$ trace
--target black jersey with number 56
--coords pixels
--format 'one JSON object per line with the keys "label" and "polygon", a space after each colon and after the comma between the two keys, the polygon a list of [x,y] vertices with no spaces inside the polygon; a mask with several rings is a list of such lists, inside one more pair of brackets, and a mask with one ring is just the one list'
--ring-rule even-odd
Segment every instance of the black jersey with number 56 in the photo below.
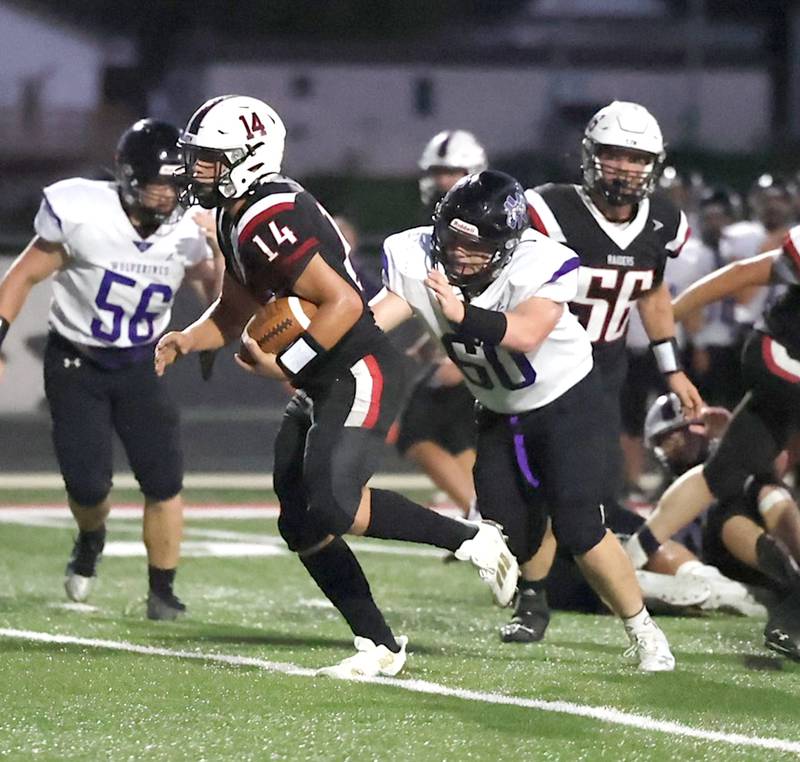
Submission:
{"label": "black jersey with number 56", "polygon": [[596,349],[608,350],[611,356],[623,351],[631,307],[636,300],[662,282],[667,258],[678,256],[690,232],[685,215],[667,198],[658,194],[644,199],[638,204],[634,217],[624,224],[607,221],[580,185],[548,184],[526,191],[532,225],[539,231],[568,246],[578,253],[581,263],[577,296],[570,304],[570,308],[578,317]]}

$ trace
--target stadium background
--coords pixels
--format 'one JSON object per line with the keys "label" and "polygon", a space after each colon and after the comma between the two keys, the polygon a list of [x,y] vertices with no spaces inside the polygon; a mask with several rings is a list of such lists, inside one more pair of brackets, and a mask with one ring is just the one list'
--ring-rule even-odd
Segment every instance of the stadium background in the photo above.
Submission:
{"label": "stadium background", "polygon": [[[469,128],[486,144],[492,162],[529,184],[574,178],[579,159],[579,133],[589,115],[614,97],[641,101],[660,119],[669,145],[669,163],[688,176],[693,172],[743,191],[765,170],[791,177],[800,165],[800,12],[791,1],[639,0],[493,0],[285,2],[116,3],[114,15],[101,0],[1,0],[0,15],[0,272],[28,240],[42,185],[68,175],[103,176],[110,164],[115,140],[124,127],[144,114],[166,118],[180,125],[203,99],[224,92],[243,92],[271,102],[288,123],[285,171],[300,180],[333,212],[348,215],[361,230],[364,258],[374,262],[384,235],[420,222],[414,165],[425,142],[440,128]],[[270,471],[272,435],[285,398],[281,388],[241,374],[225,351],[209,384],[202,383],[193,357],[168,378],[182,408],[188,470]],[[43,398],[40,360],[49,294],[45,283],[32,296],[5,342],[8,364],[0,386],[0,471],[55,471]],[[173,322],[184,326],[199,310],[191,294],[182,293]],[[385,470],[408,468],[388,449]]]}

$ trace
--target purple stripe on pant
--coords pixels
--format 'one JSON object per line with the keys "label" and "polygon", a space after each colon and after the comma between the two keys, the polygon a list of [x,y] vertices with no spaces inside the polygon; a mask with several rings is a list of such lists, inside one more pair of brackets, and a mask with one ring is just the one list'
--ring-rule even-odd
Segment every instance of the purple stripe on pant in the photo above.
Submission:
{"label": "purple stripe on pant", "polygon": [[519,431],[519,416],[512,416],[509,420],[513,435],[514,446],[517,463],[527,482],[536,489],[540,486],[540,482],[536,476],[532,473],[525,448],[524,438],[523,434]]}

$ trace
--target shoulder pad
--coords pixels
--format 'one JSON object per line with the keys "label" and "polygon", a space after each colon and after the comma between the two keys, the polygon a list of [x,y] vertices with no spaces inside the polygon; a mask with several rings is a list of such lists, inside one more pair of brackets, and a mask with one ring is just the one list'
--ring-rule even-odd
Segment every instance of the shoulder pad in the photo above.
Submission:
{"label": "shoulder pad", "polygon": [[121,209],[116,184],[112,182],[88,180],[83,178],[72,178],[57,182],[45,188],[43,192],[48,203],[53,211],[63,223],[78,223],[90,218],[96,218],[105,213],[108,208]]}

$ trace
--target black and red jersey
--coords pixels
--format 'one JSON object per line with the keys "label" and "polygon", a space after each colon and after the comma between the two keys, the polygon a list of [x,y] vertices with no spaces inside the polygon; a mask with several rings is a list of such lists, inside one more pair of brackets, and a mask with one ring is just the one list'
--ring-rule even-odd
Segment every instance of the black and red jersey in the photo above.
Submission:
{"label": "black and red jersey", "polygon": [[578,296],[569,305],[588,333],[595,349],[623,350],[629,320],[630,310],[636,300],[662,282],[667,258],[676,257],[691,233],[685,215],[665,196],[656,194],[640,202],[632,219],[624,223],[610,222],[601,214],[581,186],[564,184],[547,184],[526,192],[531,222],[536,229],[573,249],[580,257]]}
{"label": "black and red jersey", "polygon": [[228,275],[244,286],[259,303],[265,303],[272,298],[295,295],[294,285],[313,257],[319,255],[361,298],[363,309],[359,319],[334,347],[329,350],[325,364],[320,370],[320,377],[326,379],[347,368],[374,348],[376,341],[388,341],[375,324],[372,316],[345,262],[349,247],[328,213],[314,197],[295,181],[281,176],[274,176],[257,185],[247,197],[245,205],[234,214],[224,210],[217,214],[217,230],[220,247],[224,255]]}
{"label": "black and red jersey", "polygon": [[[773,281],[786,287],[777,299],[764,311],[763,322],[766,332],[784,347],[794,360],[800,360],[800,225],[791,229],[785,239],[780,256],[773,265]],[[796,373],[800,368],[794,367]]]}

